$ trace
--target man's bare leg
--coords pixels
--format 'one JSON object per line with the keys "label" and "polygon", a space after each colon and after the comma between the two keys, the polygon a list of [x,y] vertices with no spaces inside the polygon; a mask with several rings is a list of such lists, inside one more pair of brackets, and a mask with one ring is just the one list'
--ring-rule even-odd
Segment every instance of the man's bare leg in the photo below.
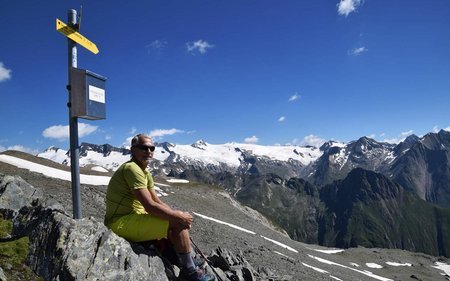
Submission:
{"label": "man's bare leg", "polygon": [[191,251],[190,242],[190,238],[188,229],[182,229],[174,227],[172,228],[169,227],[168,235],[169,241],[173,244],[176,251],[180,259],[181,266],[188,272],[195,272],[195,265],[192,257],[190,253]]}
{"label": "man's bare leg", "polygon": [[176,252],[179,253],[186,253],[190,252],[191,249],[190,244],[190,238],[188,229],[170,228],[169,229],[168,234],[168,238],[170,241],[174,246]]}

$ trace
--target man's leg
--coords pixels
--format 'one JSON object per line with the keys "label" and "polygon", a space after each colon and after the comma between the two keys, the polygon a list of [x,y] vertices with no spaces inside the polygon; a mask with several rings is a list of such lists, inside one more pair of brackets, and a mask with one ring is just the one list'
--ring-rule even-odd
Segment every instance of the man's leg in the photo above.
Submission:
{"label": "man's leg", "polygon": [[190,238],[188,229],[171,228],[169,227],[168,237],[171,242],[174,246],[175,250],[178,254],[180,258],[181,266],[185,268],[189,272],[195,271],[195,265],[191,255]]}
{"label": "man's leg", "polygon": [[169,225],[168,237],[174,246],[175,249],[177,253],[185,253],[190,252],[190,238],[188,229],[171,228]]}
{"label": "man's leg", "polygon": [[204,280],[215,280],[215,277],[209,274],[205,274],[202,270],[197,269],[191,254],[191,247],[189,229],[180,229],[175,227],[173,228],[169,225],[168,237],[172,244],[180,259],[181,266],[180,277],[184,280],[197,280],[195,281]]}

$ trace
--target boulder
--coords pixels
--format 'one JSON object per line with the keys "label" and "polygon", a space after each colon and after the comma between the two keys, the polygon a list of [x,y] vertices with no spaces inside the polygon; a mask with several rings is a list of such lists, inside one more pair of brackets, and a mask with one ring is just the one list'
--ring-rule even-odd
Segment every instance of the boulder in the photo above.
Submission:
{"label": "boulder", "polygon": [[99,222],[92,217],[78,220],[73,219],[53,202],[44,202],[42,198],[42,190],[33,187],[19,177],[6,176],[0,175],[0,212],[5,218],[13,221],[13,237],[29,236],[30,250],[27,263],[37,274],[47,280],[168,280],[162,260],[154,253],[136,253],[129,242],[119,237],[104,226],[103,222]]}

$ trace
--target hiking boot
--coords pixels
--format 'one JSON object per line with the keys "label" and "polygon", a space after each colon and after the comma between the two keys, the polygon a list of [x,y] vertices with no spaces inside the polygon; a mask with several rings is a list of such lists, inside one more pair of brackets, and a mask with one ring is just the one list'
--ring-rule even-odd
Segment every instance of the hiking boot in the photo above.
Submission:
{"label": "hiking boot", "polygon": [[179,280],[188,281],[212,281],[216,280],[215,276],[205,273],[200,269],[198,267],[196,270],[191,272],[192,273],[188,273],[187,270],[183,269],[180,271]]}

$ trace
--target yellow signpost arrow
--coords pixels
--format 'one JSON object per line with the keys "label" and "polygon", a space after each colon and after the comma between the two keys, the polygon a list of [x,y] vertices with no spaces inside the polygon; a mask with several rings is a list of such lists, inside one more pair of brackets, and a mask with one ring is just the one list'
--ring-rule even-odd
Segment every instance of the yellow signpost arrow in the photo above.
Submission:
{"label": "yellow signpost arrow", "polygon": [[56,30],[60,32],[69,38],[87,49],[92,52],[92,53],[97,54],[99,51],[96,45],[92,42],[79,33],[74,29],[67,25],[65,23],[58,19],[56,19]]}

